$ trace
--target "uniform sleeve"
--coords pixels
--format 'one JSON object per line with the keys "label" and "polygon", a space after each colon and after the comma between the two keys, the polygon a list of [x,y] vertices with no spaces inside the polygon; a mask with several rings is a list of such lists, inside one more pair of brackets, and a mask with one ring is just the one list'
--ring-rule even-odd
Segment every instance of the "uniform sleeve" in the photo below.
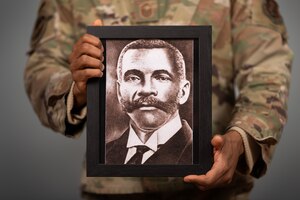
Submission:
{"label": "uniform sleeve", "polygon": [[238,88],[238,98],[235,105],[233,117],[229,127],[238,127],[245,131],[249,136],[255,140],[260,147],[259,155],[255,158],[253,168],[249,170],[254,177],[261,177],[266,171],[267,167],[270,163],[275,147],[281,136],[282,131],[287,119],[287,103],[288,91],[290,80],[290,69],[293,55],[287,44],[286,30],[281,16],[279,12],[277,3],[273,0],[264,1],[258,0],[234,0],[232,6],[232,33],[234,58],[235,82]]}
{"label": "uniform sleeve", "polygon": [[72,47],[75,41],[75,31],[72,26],[72,12],[67,5],[62,4],[57,1],[47,0],[42,0],[40,6],[37,18],[32,35],[31,42],[31,47],[28,53],[28,59],[24,75],[25,88],[31,103],[42,124],[56,131],[72,137],[77,135],[83,127],[84,119],[82,122],[75,125],[68,123],[66,112],[66,99],[72,84],[72,80],[71,73],[69,69],[68,57],[71,52]]}
{"label": "uniform sleeve", "polygon": [[87,114],[87,106],[84,106],[82,109],[78,110],[76,108],[76,112],[74,112],[74,99],[73,88],[75,84],[74,80],[73,82],[69,93],[67,96],[66,107],[67,105],[67,122],[73,125],[75,125],[79,124],[86,118]]}

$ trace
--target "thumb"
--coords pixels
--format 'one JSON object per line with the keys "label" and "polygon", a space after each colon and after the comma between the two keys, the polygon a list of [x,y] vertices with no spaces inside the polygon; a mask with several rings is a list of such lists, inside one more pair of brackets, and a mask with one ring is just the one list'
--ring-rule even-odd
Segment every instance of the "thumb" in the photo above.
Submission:
{"label": "thumb", "polygon": [[96,19],[93,23],[92,25],[95,26],[102,26],[103,24],[101,19]]}
{"label": "thumb", "polygon": [[213,146],[215,150],[219,150],[222,149],[223,146],[225,142],[225,140],[224,136],[219,135],[215,135],[211,141],[211,143]]}

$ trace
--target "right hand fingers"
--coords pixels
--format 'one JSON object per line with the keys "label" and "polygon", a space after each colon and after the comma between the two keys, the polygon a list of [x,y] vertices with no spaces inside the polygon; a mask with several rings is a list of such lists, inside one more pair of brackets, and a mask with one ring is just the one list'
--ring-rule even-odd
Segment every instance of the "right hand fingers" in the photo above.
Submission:
{"label": "right hand fingers", "polygon": [[94,36],[89,34],[86,34],[82,36],[75,45],[74,44],[73,50],[69,58],[69,62],[71,63],[76,61],[81,55],[88,55],[95,58],[100,58],[100,60],[103,56],[103,53],[104,49],[100,39]]}
{"label": "right hand fingers", "polygon": [[71,63],[71,71],[72,73],[78,70],[86,69],[90,68],[99,69],[102,71],[104,68],[104,66],[101,60],[99,59],[94,58],[89,56],[90,55],[83,55],[79,57],[76,61]]}
{"label": "right hand fingers", "polygon": [[79,40],[76,44],[75,46],[76,46],[83,43],[88,43],[95,46],[96,47],[101,48],[103,47],[101,42],[99,38],[90,34],[84,34]]}
{"label": "right hand fingers", "polygon": [[[104,59],[103,52],[103,47],[100,40],[96,37],[92,35],[86,34],[84,34],[74,46],[73,51],[70,56],[69,59],[70,63],[70,67],[73,74],[75,72],[78,70],[82,70],[88,68],[100,69],[101,71],[105,68],[104,67],[102,63]],[[86,73],[88,72],[83,72]]]}
{"label": "right hand fingers", "polygon": [[[98,77],[102,77],[103,73],[104,66],[100,60],[86,56],[81,56],[81,57],[77,63],[71,64],[72,74],[73,80],[76,82],[81,81],[85,82],[90,78]],[[83,67],[84,66],[89,66],[89,68]],[[77,66],[72,66],[75,65]]]}
{"label": "right hand fingers", "polygon": [[97,69],[86,69],[82,70],[79,70],[75,71],[72,75],[74,80],[77,80],[74,82],[85,82],[87,79],[95,77],[102,77],[103,73],[101,70]]}
{"label": "right hand fingers", "polygon": [[[73,47],[72,52],[69,57],[69,61],[73,79],[75,83],[73,90],[73,92],[75,99],[75,105],[80,107],[86,104],[86,84],[88,79],[95,77],[102,77],[104,68],[103,62],[104,58],[103,53],[104,49],[102,44],[99,38],[89,34],[84,34],[77,42]],[[94,24],[97,25],[101,25],[98,19]]]}
{"label": "right hand fingers", "polygon": [[77,59],[81,56],[83,55],[87,55],[100,60],[103,61],[103,50],[88,43],[82,43],[80,46],[75,49],[74,50],[71,55],[71,62]]}

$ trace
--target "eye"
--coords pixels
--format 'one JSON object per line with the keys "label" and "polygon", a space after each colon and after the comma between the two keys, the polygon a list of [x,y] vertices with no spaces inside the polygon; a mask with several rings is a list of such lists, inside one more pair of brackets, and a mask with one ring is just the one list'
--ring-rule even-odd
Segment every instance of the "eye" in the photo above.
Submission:
{"label": "eye", "polygon": [[156,75],[154,78],[159,81],[161,82],[165,82],[172,81],[171,77],[169,75],[165,74],[158,74],[160,75]]}
{"label": "eye", "polygon": [[139,76],[131,74],[131,75],[126,76],[124,79],[127,83],[128,82],[136,83],[140,82],[141,78]]}

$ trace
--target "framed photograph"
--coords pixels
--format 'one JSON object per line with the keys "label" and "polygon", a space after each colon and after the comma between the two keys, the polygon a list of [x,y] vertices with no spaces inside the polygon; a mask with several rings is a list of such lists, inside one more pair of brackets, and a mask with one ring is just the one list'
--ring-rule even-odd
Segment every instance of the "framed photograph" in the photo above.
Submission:
{"label": "framed photograph", "polygon": [[180,177],[191,174],[205,174],[212,166],[211,125],[211,26],[98,26],[88,27],[88,33],[100,38],[104,49],[104,63],[105,68],[103,77],[98,79],[90,79],[88,83],[87,106],[88,111],[87,118],[87,176],[112,176],[120,177],[124,176],[131,177],[137,176],[148,177],[155,176],[166,177]]}

